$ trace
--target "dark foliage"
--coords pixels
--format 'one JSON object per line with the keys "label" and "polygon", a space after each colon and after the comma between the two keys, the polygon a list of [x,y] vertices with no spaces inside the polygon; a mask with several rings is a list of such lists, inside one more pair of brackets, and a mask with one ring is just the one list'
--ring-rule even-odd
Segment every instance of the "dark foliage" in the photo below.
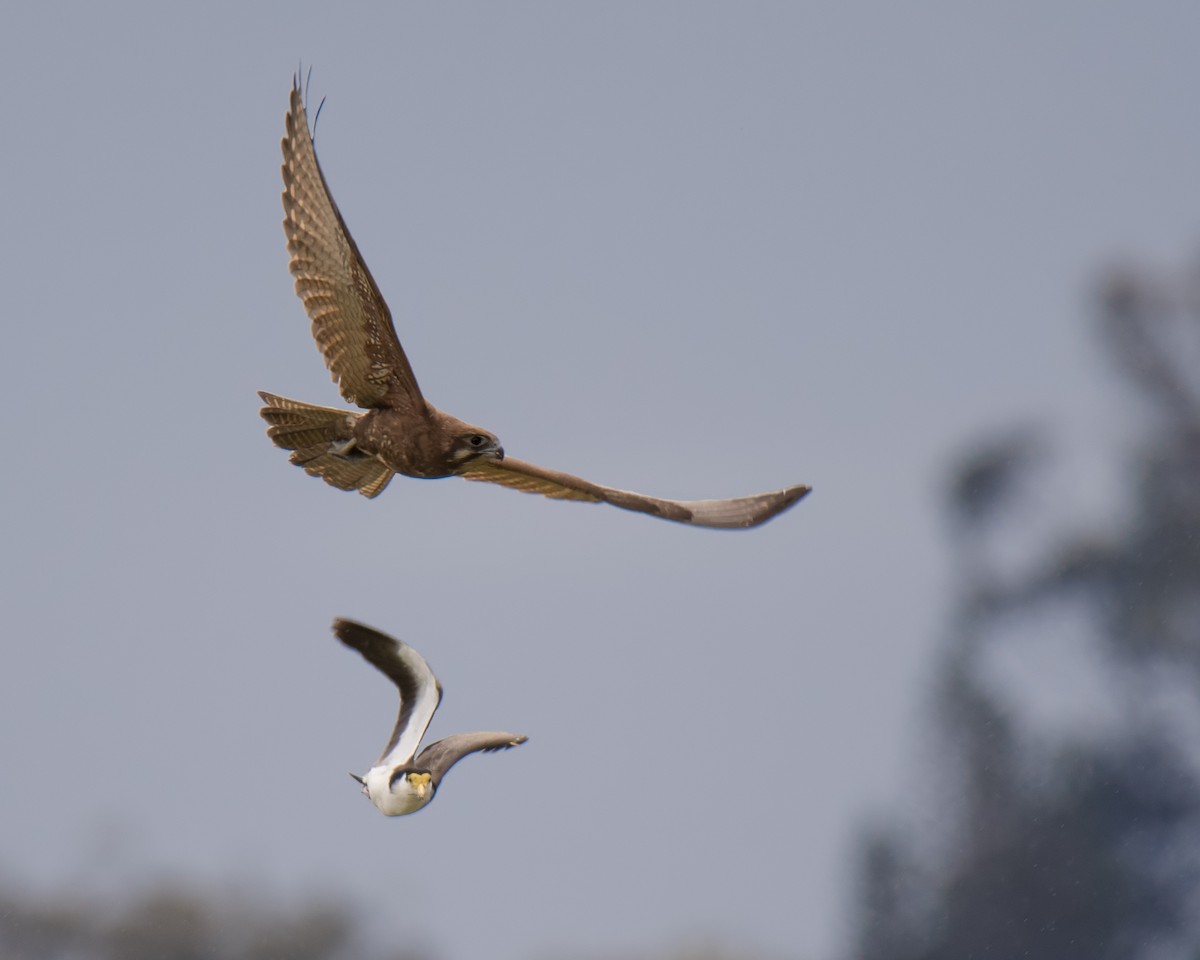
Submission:
{"label": "dark foliage", "polygon": [[[1024,474],[1036,467],[1038,448],[1019,432],[966,458],[951,487],[950,505],[963,579],[952,635],[940,667],[936,712],[950,818],[926,844],[914,844],[903,826],[886,825],[865,842],[860,867],[858,960],[1137,960],[1200,959],[1200,601],[1200,304],[1200,273],[1189,283],[1170,286],[1125,271],[1108,279],[1101,294],[1102,335],[1145,423],[1128,456],[1130,521],[1121,532],[1064,537],[1018,574],[987,564],[987,542],[1014,512]],[[1113,730],[1028,735],[1030,722],[989,676],[988,663],[997,646],[1019,642],[1022,624],[1048,623],[1065,604],[1084,612],[1094,631],[1087,652],[1113,681],[1120,720]]]}

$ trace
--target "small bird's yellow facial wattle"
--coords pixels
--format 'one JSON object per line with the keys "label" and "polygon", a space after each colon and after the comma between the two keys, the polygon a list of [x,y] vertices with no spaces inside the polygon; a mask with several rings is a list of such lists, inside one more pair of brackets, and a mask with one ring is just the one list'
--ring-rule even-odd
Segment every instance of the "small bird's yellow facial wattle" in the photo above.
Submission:
{"label": "small bird's yellow facial wattle", "polygon": [[419,798],[424,798],[431,782],[431,774],[427,773],[410,773],[408,776],[409,783],[416,792]]}

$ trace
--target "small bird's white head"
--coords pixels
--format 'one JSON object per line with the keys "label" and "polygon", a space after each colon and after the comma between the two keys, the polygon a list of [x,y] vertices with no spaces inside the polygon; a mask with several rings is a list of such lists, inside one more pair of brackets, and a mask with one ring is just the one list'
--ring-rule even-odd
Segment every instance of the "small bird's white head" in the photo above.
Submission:
{"label": "small bird's white head", "polygon": [[380,811],[387,816],[397,816],[415,812],[431,802],[436,792],[431,773],[380,766],[371,769],[363,780],[363,791]]}

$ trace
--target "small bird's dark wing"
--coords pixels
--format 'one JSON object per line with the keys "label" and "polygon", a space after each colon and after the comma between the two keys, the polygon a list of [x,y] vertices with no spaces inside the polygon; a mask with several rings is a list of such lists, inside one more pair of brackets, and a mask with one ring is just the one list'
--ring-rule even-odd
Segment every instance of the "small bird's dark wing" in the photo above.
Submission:
{"label": "small bird's dark wing", "polygon": [[737,498],[686,501],[666,500],[599,485],[569,474],[544,468],[508,457],[501,460],[482,458],[472,462],[458,474],[466,479],[496,483],[529,493],[534,493],[553,498],[607,503],[621,508],[645,513],[665,519],[698,526],[717,528],[747,528],[761,524],[792,506],[810,492],[810,486],[797,485],[781,490]]}
{"label": "small bird's dark wing", "polygon": [[365,408],[387,406],[417,410],[424,403],[417,382],[396,334],[389,311],[332,198],[315,153],[298,79],[293,87],[282,147],[284,228],[296,290],[312,323],[312,333],[345,400]]}
{"label": "small bird's dark wing", "polygon": [[494,732],[480,732],[454,735],[435,742],[424,749],[412,765],[416,768],[430,772],[435,786],[439,784],[446,772],[463,757],[475,752],[490,752],[517,746],[527,741],[527,736],[498,731]]}
{"label": "small bird's dark wing", "polygon": [[410,646],[362,624],[340,618],[333,621],[333,631],[340,641],[357,651],[370,663],[391,679],[398,689],[400,700],[399,714],[391,737],[376,765],[402,765],[411,760],[440,702],[443,688],[422,656]]}

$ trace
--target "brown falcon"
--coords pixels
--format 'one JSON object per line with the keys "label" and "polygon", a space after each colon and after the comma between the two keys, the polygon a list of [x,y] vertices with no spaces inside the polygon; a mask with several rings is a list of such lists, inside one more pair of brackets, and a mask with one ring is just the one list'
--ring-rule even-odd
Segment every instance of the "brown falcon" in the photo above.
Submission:
{"label": "brown falcon", "polygon": [[312,332],[344,399],[365,409],[365,413],[317,406],[263,392],[261,415],[270,426],[267,433],[277,446],[293,451],[291,461],[336,487],[374,497],[382,491],[395,473],[421,478],[456,476],[495,483],[552,498],[605,503],[679,522],[708,527],[739,528],[759,525],[799,501],[811,489],[804,485],[738,498],[690,501],[660,499],[600,485],[575,476],[506,457],[496,435],[434,408],[423,396],[397,336],[389,310],[333,200],[314,149],[299,82],[293,84],[282,147],[284,227],[295,288],[312,323]]}

